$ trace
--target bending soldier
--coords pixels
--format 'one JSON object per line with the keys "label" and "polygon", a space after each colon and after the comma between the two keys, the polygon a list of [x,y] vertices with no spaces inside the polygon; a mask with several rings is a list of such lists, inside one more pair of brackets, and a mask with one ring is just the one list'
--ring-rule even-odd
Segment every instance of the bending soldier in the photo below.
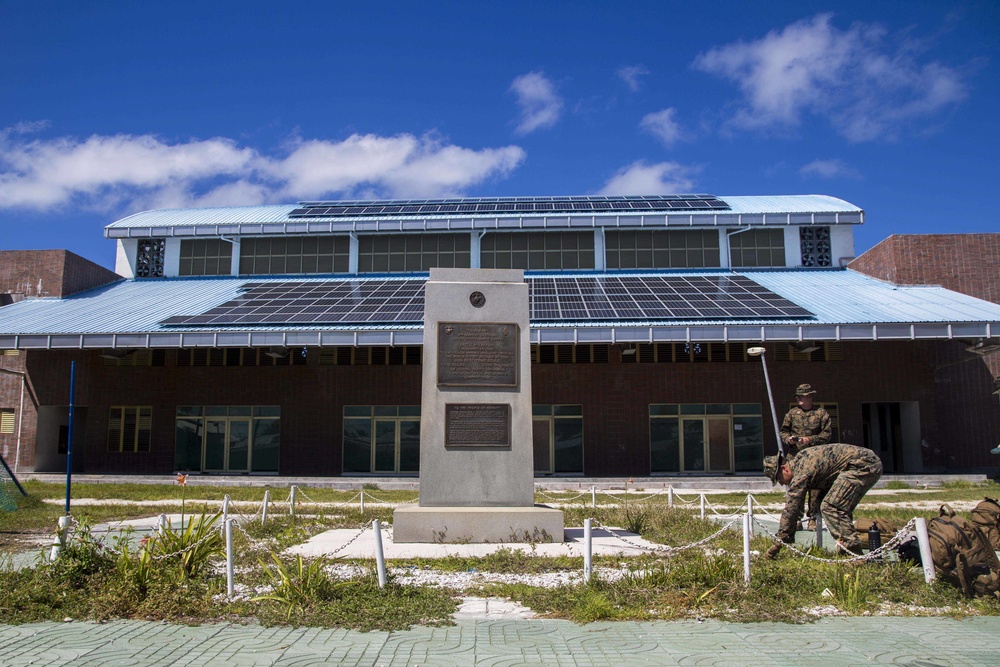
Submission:
{"label": "bending soldier", "polygon": [[780,435],[786,453],[791,456],[808,447],[827,444],[831,440],[832,434],[831,418],[824,408],[813,405],[812,394],[816,393],[809,384],[800,384],[796,391],[795,398],[798,404],[785,415],[780,431]]}
{"label": "bending soldier", "polygon": [[830,532],[845,550],[858,555],[862,553],[861,542],[854,529],[853,511],[864,495],[881,477],[883,464],[875,452],[867,448],[840,443],[810,447],[785,460],[781,455],[764,457],[764,472],[774,483],[787,486],[786,503],[782,513],[776,542],[767,552],[767,558],[775,558],[784,543],[793,543],[795,531],[802,517],[807,493],[813,489],[821,500],[820,511]]}

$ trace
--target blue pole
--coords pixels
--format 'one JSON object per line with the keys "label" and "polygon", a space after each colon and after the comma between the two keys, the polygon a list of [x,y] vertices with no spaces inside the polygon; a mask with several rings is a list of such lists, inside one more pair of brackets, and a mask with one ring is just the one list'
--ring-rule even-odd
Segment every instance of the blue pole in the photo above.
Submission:
{"label": "blue pole", "polygon": [[74,415],[75,368],[77,362],[71,361],[71,370],[69,394],[69,408],[67,454],[66,481],[66,492],[65,515],[70,516],[71,483],[72,469],[73,435]]}

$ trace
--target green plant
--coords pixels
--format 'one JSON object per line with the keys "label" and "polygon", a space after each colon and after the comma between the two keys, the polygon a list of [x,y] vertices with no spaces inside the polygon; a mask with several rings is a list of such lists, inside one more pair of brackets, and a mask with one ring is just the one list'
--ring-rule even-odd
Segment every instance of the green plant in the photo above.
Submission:
{"label": "green plant", "polygon": [[868,588],[862,585],[861,569],[857,569],[852,572],[842,573],[838,572],[832,578],[832,582],[828,590],[832,593],[833,597],[846,612],[857,612],[867,604],[868,596]]}
{"label": "green plant", "polygon": [[379,491],[381,490],[378,484],[370,482],[367,482],[362,485],[362,490],[369,491]]}
{"label": "green plant", "polygon": [[886,484],[884,488],[891,490],[904,490],[913,488],[910,484],[901,480],[891,480]]}
{"label": "green plant", "polygon": [[628,531],[637,534],[641,534],[648,529],[650,523],[648,513],[644,510],[638,507],[630,507],[626,506],[624,515],[623,527]]}
{"label": "green plant", "polygon": [[273,569],[260,562],[261,567],[269,574],[275,588],[272,594],[255,597],[252,601],[272,600],[286,606],[286,619],[290,619],[294,610],[304,611],[304,607],[323,599],[328,599],[335,590],[349,586],[349,581],[333,582],[325,572],[328,561],[322,557],[307,564],[298,554],[290,567],[271,551],[271,558],[275,564]]}
{"label": "green plant", "polygon": [[204,572],[212,559],[221,556],[224,551],[224,540],[216,525],[222,514],[207,515],[203,514],[197,517],[192,516],[186,524],[175,530],[172,526],[167,527],[161,532],[152,534],[145,547],[150,552],[153,560],[162,560],[168,563],[175,562],[179,565],[180,570],[184,577],[189,578],[198,576]]}

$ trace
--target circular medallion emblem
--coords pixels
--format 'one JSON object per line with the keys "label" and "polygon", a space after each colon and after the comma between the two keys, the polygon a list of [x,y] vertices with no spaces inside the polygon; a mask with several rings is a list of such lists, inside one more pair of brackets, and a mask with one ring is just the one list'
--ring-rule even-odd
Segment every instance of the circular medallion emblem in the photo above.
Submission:
{"label": "circular medallion emblem", "polygon": [[484,295],[480,291],[476,291],[470,294],[470,302],[474,307],[479,308],[483,307],[485,305],[486,299]]}

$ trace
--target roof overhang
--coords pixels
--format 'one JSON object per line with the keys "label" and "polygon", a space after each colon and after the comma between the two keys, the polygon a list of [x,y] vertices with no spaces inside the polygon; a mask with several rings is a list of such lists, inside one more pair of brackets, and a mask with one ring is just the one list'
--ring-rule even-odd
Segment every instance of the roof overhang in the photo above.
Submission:
{"label": "roof overhang", "polygon": [[[642,325],[589,326],[585,323],[531,326],[530,341],[534,344],[575,344],[685,342],[752,342],[851,341],[979,340],[1000,336],[1000,322],[968,323],[923,323],[844,324],[706,325],[670,326],[656,324]],[[379,346],[421,345],[424,341],[422,327],[416,326],[412,328],[272,331],[190,331],[131,333],[43,334],[0,335],[0,349],[109,349],[263,347],[273,346],[294,347]]]}

